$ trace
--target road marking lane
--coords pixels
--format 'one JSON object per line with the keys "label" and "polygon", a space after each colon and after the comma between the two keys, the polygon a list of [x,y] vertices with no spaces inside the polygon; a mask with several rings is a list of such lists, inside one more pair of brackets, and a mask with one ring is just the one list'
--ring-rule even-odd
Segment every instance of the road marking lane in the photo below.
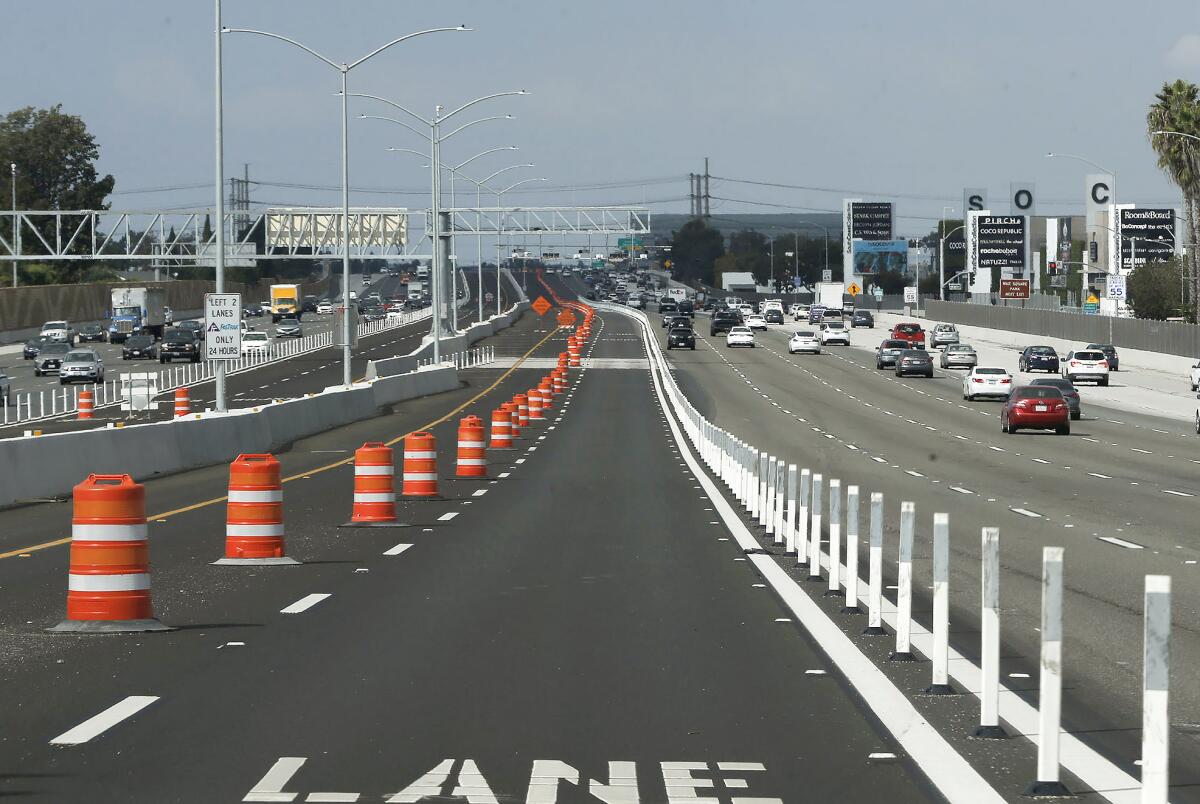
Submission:
{"label": "road marking lane", "polygon": [[438,521],[450,521],[458,515],[458,512],[447,512],[438,517]]}
{"label": "road marking lane", "polygon": [[1010,508],[1009,510],[1024,516],[1032,518],[1042,518],[1042,514],[1022,508]]}
{"label": "road marking lane", "polygon": [[413,546],[412,544],[401,543],[394,546],[385,551],[382,555],[393,556],[398,555],[402,553]]}
{"label": "road marking lane", "polygon": [[1106,536],[1096,537],[1101,541],[1107,542],[1127,549],[1144,549],[1143,545],[1132,543],[1116,537]]}
{"label": "road marking lane", "polygon": [[331,596],[329,593],[316,593],[310,594],[279,611],[283,614],[296,614],[301,613],[311,608]]}
{"label": "road marking lane", "polygon": [[88,742],[158,700],[159,696],[129,696],[100,713],[49,741],[51,745],[78,745]]}
{"label": "road marking lane", "polygon": [[1088,475],[1094,477],[1102,479],[1112,479],[1112,477],[1104,474],[1093,472],[1087,472]]}
{"label": "road marking lane", "polygon": [[1189,493],[1172,490],[1168,489],[1164,489],[1163,492],[1165,494],[1184,497],[1193,497],[1194,495]]}
{"label": "road marking lane", "polygon": [[950,486],[951,490],[966,495],[970,495],[974,494],[974,492],[966,488],[959,486]]}

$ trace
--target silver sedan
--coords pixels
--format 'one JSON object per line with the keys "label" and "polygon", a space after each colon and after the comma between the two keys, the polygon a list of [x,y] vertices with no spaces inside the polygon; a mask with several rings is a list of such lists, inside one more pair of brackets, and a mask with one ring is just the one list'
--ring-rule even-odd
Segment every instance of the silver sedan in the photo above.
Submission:
{"label": "silver sedan", "polygon": [[978,362],[978,357],[973,347],[968,344],[952,344],[947,346],[940,356],[940,368],[947,369],[956,367],[972,369]]}

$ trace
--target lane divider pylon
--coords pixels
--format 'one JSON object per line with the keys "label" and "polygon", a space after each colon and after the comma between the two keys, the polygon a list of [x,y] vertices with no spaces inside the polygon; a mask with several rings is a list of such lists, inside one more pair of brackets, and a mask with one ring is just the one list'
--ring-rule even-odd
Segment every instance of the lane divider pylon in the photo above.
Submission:
{"label": "lane divider pylon", "polygon": [[283,490],[281,480],[281,466],[272,454],[244,454],[238,456],[230,465],[225,551],[225,556],[213,563],[217,565],[296,565],[302,563],[287,555],[284,542]]}

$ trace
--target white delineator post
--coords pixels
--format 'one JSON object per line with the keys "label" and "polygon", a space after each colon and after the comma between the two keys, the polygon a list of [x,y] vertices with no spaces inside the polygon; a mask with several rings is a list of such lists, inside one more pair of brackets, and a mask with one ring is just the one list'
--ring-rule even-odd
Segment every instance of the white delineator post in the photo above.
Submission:
{"label": "white delineator post", "polygon": [[900,533],[897,570],[896,637],[895,649],[889,657],[889,661],[899,661],[910,662],[916,660],[911,651],[912,564],[912,559],[915,530],[915,503],[905,500],[901,505]]}
{"label": "white delineator post", "polygon": [[764,502],[760,515],[760,523],[765,529],[765,533],[768,537],[774,534],[775,481],[776,469],[776,458],[767,454],[766,461],[764,496]]}
{"label": "white delineator post", "polygon": [[798,483],[798,467],[794,464],[789,464],[787,474],[787,488],[786,492],[787,498],[784,529],[785,535],[785,554],[794,554],[796,550],[797,505]]}
{"label": "white delineator post", "polygon": [[1040,672],[1039,677],[1039,727],[1036,742],[1038,747],[1037,778],[1025,788],[1025,796],[1066,796],[1071,794],[1060,780],[1060,739],[1062,668],[1062,625],[1063,547],[1043,547]]}
{"label": "white delineator post", "polygon": [[981,537],[982,557],[980,647],[981,663],[980,724],[973,732],[972,737],[986,739],[1001,739],[1007,737],[999,722],[998,714],[1000,625],[999,612],[999,529],[994,527],[983,527]]}
{"label": "white delineator post", "polygon": [[810,519],[808,577],[809,581],[818,581],[820,577],[820,547],[822,510],[821,508],[823,489],[822,474],[814,473],[812,477],[812,482],[810,506]]}
{"label": "white delineator post", "polygon": [[851,485],[847,487],[846,504],[846,563],[845,602],[842,610],[842,614],[857,614],[862,613],[857,604],[858,567],[859,505],[859,486]]}
{"label": "white delineator post", "polygon": [[933,524],[933,631],[932,677],[930,686],[922,691],[927,695],[956,695],[948,680],[949,582],[949,536],[948,513],[935,513]]}
{"label": "white delineator post", "polygon": [[1171,621],[1171,576],[1149,575],[1145,577],[1144,602],[1143,711],[1141,770],[1142,790],[1141,804],[1166,804],[1168,800],[1169,721],[1168,716],[1168,698],[1170,657],[1169,644]]}
{"label": "white delineator post", "polygon": [[775,481],[775,505],[773,510],[774,520],[774,544],[778,546],[784,544],[784,515],[786,495],[786,479],[787,467],[785,462],[781,459],[776,462]]}
{"label": "white delineator post", "polygon": [[798,500],[797,529],[794,537],[797,561],[796,566],[801,567],[806,565],[807,561],[809,522],[809,502],[811,491],[812,474],[810,469],[806,468],[801,471],[800,478],[800,488]]}
{"label": "white delineator post", "polygon": [[767,512],[769,477],[771,462],[769,455],[765,452],[760,452],[758,458],[758,498],[756,510],[756,517],[760,526],[767,526]]}
{"label": "white delineator post", "polygon": [[831,479],[829,485],[829,518],[828,522],[829,534],[829,566],[827,579],[828,583],[824,596],[829,597],[839,596],[840,563],[841,545],[841,518],[842,514],[841,497],[841,479]]}
{"label": "white delineator post", "polygon": [[879,492],[871,492],[871,499],[869,530],[868,605],[868,625],[863,635],[879,636],[887,633],[883,627],[881,617],[882,595],[882,541],[883,519],[883,494]]}
{"label": "white delineator post", "polygon": [[754,448],[750,448],[750,475],[748,505],[748,510],[752,520],[757,520],[758,516],[759,502],[759,468],[760,464],[759,455],[759,451]]}

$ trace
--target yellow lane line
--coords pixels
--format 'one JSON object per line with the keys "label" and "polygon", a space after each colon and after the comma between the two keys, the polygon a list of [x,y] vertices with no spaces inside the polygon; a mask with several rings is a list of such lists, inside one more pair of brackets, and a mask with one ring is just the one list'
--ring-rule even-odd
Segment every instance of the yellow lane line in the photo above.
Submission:
{"label": "yellow lane line", "polygon": [[[490,385],[468,400],[441,417],[385,442],[389,446],[396,444],[413,432],[430,429],[445,422],[492,392],[540,347],[556,334],[558,330],[551,330],[548,334],[525,353]],[[161,520],[226,501],[227,495],[199,502],[165,512],[146,516],[148,521]],[[64,538],[0,553],[1,560],[71,543],[71,537]],[[283,478],[282,482],[285,483],[328,471],[353,462],[352,457]]]}

